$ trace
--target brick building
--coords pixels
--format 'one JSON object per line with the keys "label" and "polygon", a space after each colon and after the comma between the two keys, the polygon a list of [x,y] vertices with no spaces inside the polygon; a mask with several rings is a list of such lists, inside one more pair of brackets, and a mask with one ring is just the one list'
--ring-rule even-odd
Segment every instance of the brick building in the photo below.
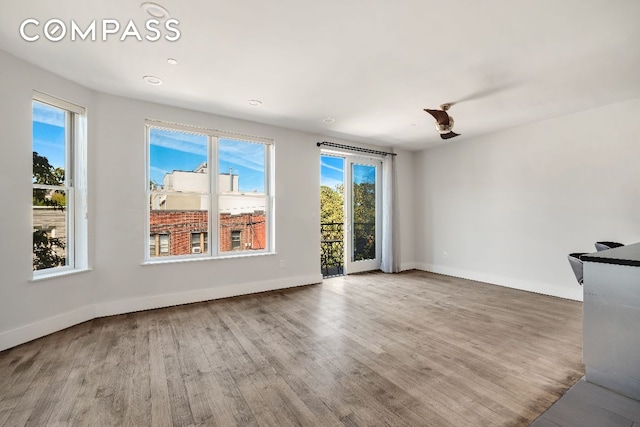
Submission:
{"label": "brick building", "polygon": [[[150,215],[150,257],[208,253],[208,211],[198,210],[151,210]],[[252,250],[261,250],[266,248],[266,216],[264,211],[256,211],[252,213],[233,214],[221,213],[219,221],[220,252]]]}
{"label": "brick building", "polygon": [[[151,194],[150,205],[150,230],[149,251],[151,257],[208,253],[208,230],[209,226],[208,209],[210,198],[206,193],[209,187],[209,178],[207,164],[203,163],[192,171],[175,171],[165,174],[162,187]],[[239,176],[230,169],[228,173],[220,173],[218,177],[218,191],[223,195],[219,200],[219,228],[220,253],[235,251],[261,250],[267,248],[266,223],[266,196],[255,193],[240,193],[239,188]]]}

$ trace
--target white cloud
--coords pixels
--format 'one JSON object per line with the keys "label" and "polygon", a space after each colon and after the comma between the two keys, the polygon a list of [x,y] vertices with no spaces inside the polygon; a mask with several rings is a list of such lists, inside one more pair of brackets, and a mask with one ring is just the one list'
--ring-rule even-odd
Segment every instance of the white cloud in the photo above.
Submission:
{"label": "white cloud", "polygon": [[33,102],[33,121],[45,124],[47,124],[59,127],[65,127],[65,112],[57,108],[38,102]]}
{"label": "white cloud", "polygon": [[343,173],[343,168],[340,168],[327,163],[323,161],[322,160],[321,165],[322,167],[330,169],[338,172]]}
{"label": "white cloud", "polygon": [[203,135],[189,134],[185,133],[155,128],[151,130],[151,145],[152,145],[175,150],[187,153],[205,156],[207,155],[207,146],[208,138]]}
{"label": "white cloud", "polygon": [[163,175],[168,173],[170,172],[166,170],[158,167],[152,166],[150,166],[150,170],[151,172],[155,172],[163,174]]}
{"label": "white cloud", "polygon": [[54,141],[37,136],[34,136],[33,141],[33,146],[35,151],[39,151],[35,148],[49,148],[49,151],[56,151],[64,155],[65,146],[64,145],[64,140],[60,141]]}
{"label": "white cloud", "polygon": [[219,142],[219,150],[220,160],[235,165],[241,166],[261,173],[265,171],[265,145],[225,139],[221,139]]}

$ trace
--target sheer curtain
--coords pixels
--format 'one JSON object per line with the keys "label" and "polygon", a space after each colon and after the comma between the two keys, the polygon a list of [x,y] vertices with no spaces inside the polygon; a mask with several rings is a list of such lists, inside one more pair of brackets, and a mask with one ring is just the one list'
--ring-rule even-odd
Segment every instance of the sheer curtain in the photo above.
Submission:
{"label": "sheer curtain", "polygon": [[386,273],[396,273],[400,271],[397,218],[396,187],[395,155],[387,155],[383,157],[382,180],[382,236],[381,259],[381,270]]}

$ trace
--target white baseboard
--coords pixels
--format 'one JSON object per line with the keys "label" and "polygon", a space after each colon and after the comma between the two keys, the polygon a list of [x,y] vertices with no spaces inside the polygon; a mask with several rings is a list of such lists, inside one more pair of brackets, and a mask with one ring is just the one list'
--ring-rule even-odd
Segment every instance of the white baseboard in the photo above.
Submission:
{"label": "white baseboard", "polygon": [[67,328],[96,318],[93,304],[75,310],[45,319],[20,327],[0,333],[0,351],[5,350],[30,341]]}
{"label": "white baseboard", "polygon": [[418,265],[420,265],[418,263],[414,262],[407,262],[405,263],[401,263],[400,267],[400,271],[404,271],[408,270],[419,269]]}
{"label": "white baseboard", "polygon": [[97,303],[95,309],[96,317],[102,317],[133,312],[179,305],[231,297],[269,291],[313,284],[322,282],[322,274],[285,278],[265,281],[245,283],[212,288],[206,288],[187,292],[167,294]]}
{"label": "white baseboard", "polygon": [[563,288],[547,283],[529,281],[474,271],[430,264],[424,263],[416,263],[416,268],[420,270],[477,281],[510,288],[568,299],[578,301],[583,301],[583,293],[581,287],[567,288]]}
{"label": "white baseboard", "polygon": [[239,284],[213,288],[209,288],[192,291],[113,301],[102,302],[86,306],[70,312],[61,314],[4,332],[0,332],[0,351],[8,349],[69,327],[95,318],[146,310],[192,303],[243,295],[294,287],[322,283],[322,274],[303,276]]}

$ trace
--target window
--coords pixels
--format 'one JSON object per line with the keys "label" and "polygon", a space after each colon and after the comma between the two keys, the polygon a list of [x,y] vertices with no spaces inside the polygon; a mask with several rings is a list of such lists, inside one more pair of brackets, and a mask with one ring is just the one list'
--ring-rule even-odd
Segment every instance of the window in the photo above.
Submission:
{"label": "window", "polygon": [[159,253],[162,254],[170,254],[169,244],[170,242],[169,235],[159,235]]}
{"label": "window", "polygon": [[151,257],[155,256],[168,255],[170,254],[170,238],[168,234],[152,234],[149,241],[150,249],[150,255]]}
{"label": "window", "polygon": [[[272,141],[261,138],[247,138],[216,131],[152,121],[147,121],[148,162],[147,167],[148,179],[149,235],[171,235],[170,253],[164,254],[175,258],[235,256],[239,253],[268,253],[272,251],[272,230],[270,214],[272,210],[271,178]],[[153,249],[150,242],[147,261],[163,255],[160,249]],[[158,247],[160,241],[153,243]]]}
{"label": "window", "polygon": [[69,270],[87,268],[86,197],[86,144],[85,137],[86,122],[84,108],[40,93],[35,93],[32,105],[32,203],[33,247],[32,258],[34,277],[57,273]]}
{"label": "window", "polygon": [[207,253],[208,243],[208,232],[196,232],[191,234],[191,253],[196,254]]}
{"label": "window", "polygon": [[240,250],[241,248],[241,231],[237,230],[231,232],[231,250]]}

